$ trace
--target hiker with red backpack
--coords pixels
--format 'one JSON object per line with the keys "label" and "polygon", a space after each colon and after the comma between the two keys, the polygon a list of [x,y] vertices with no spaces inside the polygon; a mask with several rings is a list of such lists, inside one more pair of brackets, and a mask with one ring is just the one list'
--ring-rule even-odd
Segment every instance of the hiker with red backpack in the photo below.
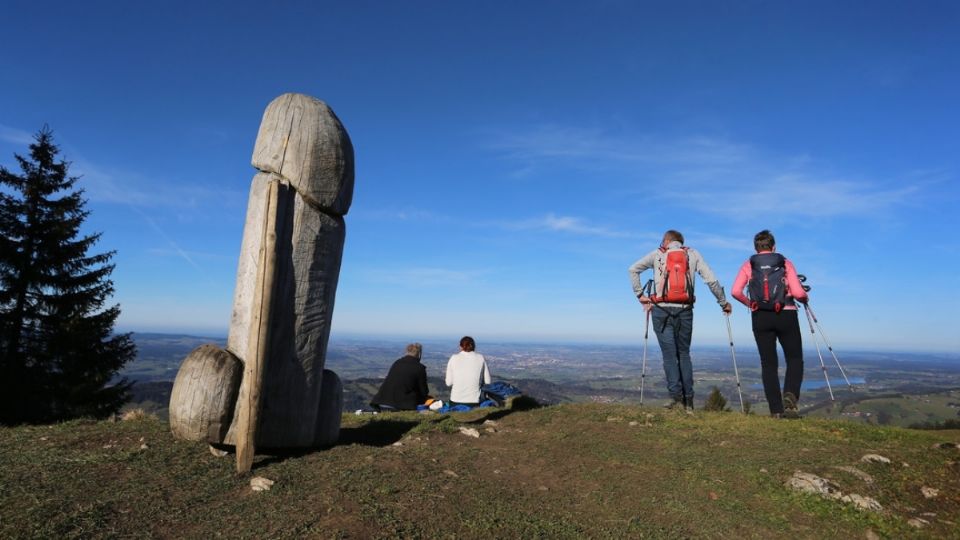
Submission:
{"label": "hiker with red backpack", "polygon": [[[794,265],[782,255],[776,252],[775,239],[770,230],[762,230],[753,237],[756,254],[742,265],[733,285],[732,295],[751,310],[752,327],[761,361],[761,377],[771,416],[777,418],[799,418],[797,403],[799,399],[804,370],[801,333],[796,302],[807,303],[808,296],[799,279]],[[777,340],[783,350],[786,368],[782,394],[779,382]],[[748,289],[749,297],[743,293]]]}
{"label": "hiker with red backpack", "polygon": [[[685,247],[683,234],[674,230],[668,230],[664,235],[660,247],[634,263],[629,269],[629,275],[635,295],[653,319],[655,333],[661,349],[667,386],[671,401],[666,408],[693,410],[694,400],[693,378],[690,351],[693,324],[694,286],[694,274],[698,273],[716,299],[724,313],[731,313],[732,307],[726,299],[723,289],[704,259],[695,249]],[[642,286],[640,276],[646,269],[653,269],[655,278]]]}

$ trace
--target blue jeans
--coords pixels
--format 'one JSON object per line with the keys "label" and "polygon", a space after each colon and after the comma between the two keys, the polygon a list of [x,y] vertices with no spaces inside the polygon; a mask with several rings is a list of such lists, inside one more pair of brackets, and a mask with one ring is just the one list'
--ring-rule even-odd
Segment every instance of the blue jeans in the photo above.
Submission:
{"label": "blue jeans", "polygon": [[688,308],[663,307],[655,306],[651,314],[655,332],[661,349],[668,392],[673,400],[681,400],[685,398],[691,402],[694,396],[692,366],[690,351],[693,323],[693,310]]}

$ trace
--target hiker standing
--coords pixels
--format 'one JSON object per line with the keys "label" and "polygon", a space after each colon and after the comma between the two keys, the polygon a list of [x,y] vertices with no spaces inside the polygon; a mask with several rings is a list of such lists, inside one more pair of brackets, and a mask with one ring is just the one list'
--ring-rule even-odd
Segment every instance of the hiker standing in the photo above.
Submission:
{"label": "hiker standing", "polygon": [[[803,377],[803,361],[802,342],[796,301],[806,303],[809,297],[801,284],[793,264],[781,254],[775,252],[775,238],[769,230],[762,230],[754,236],[755,254],[743,264],[738,273],[733,286],[732,295],[751,310],[752,327],[760,357],[762,381],[771,416],[777,417],[798,418],[797,404]],[[786,368],[782,395],[779,383],[777,340],[783,350]],[[749,299],[744,293],[745,287],[749,293]]]}
{"label": "hiker standing", "polygon": [[419,342],[406,345],[405,356],[395,361],[391,367],[386,378],[371,401],[370,405],[376,409],[416,410],[418,404],[423,404],[429,396],[426,371],[426,367],[421,363],[422,346]]}
{"label": "hiker standing", "polygon": [[481,384],[491,384],[491,376],[483,355],[475,352],[476,343],[471,336],[464,336],[460,341],[460,352],[451,356],[447,365],[445,380],[447,386],[451,387],[450,401],[452,405],[465,405],[473,407],[479,405],[481,394]]}
{"label": "hiker standing", "polygon": [[[692,410],[694,394],[690,348],[693,327],[694,273],[698,273],[716,299],[724,313],[729,313],[733,308],[726,299],[723,289],[704,259],[695,249],[685,247],[683,235],[676,230],[669,230],[664,234],[660,247],[634,263],[629,269],[629,275],[635,295],[647,310],[652,310],[653,327],[661,349],[668,391],[672,399],[667,408],[683,407]],[[646,269],[654,269],[654,278],[645,285],[641,285],[640,276]]]}

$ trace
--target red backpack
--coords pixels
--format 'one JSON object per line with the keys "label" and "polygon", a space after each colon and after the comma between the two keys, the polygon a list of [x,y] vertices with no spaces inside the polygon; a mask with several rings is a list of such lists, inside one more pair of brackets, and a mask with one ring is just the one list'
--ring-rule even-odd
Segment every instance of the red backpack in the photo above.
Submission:
{"label": "red backpack", "polygon": [[660,251],[666,254],[663,270],[664,281],[659,295],[652,295],[651,300],[655,303],[693,304],[695,300],[692,284],[689,280],[689,264],[688,247],[669,251],[661,246]]}

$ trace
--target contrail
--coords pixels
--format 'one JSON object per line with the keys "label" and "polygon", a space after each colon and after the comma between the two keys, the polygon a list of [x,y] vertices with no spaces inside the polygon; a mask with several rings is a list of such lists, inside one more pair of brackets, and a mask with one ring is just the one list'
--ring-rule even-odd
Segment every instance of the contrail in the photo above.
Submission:
{"label": "contrail", "polygon": [[202,274],[204,271],[177,243],[164,232],[154,220],[139,208],[132,204],[128,204],[131,208],[143,218],[151,227],[159,235],[185,260],[198,271]]}

